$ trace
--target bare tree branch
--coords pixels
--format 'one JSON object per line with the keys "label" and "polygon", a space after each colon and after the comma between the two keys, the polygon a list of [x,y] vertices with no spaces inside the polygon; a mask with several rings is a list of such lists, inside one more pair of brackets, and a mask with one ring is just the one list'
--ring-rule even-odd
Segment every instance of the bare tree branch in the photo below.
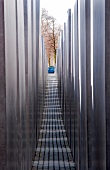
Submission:
{"label": "bare tree branch", "polygon": [[50,60],[50,58],[54,57],[54,61],[56,64],[56,50],[58,46],[58,37],[59,37],[61,28],[60,25],[57,24],[56,20],[53,16],[49,15],[47,10],[44,8],[42,9],[41,22],[41,28],[42,36],[44,37],[44,41],[46,50],[46,54],[49,62]]}

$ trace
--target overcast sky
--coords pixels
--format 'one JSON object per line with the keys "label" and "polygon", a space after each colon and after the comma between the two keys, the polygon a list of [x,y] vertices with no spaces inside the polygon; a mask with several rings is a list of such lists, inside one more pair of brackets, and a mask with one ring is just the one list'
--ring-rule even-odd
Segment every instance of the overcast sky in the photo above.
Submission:
{"label": "overcast sky", "polygon": [[66,22],[67,15],[67,11],[68,9],[73,7],[74,5],[74,1],[76,0],[41,0],[41,8],[46,8],[48,10],[49,14],[56,18],[58,22],[58,23],[62,25],[64,22],[65,20]]}

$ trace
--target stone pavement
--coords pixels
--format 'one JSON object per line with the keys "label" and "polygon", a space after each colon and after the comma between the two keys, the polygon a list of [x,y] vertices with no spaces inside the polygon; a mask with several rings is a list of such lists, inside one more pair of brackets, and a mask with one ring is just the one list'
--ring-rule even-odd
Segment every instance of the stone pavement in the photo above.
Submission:
{"label": "stone pavement", "polygon": [[48,74],[47,85],[46,94],[44,110],[42,123],[39,137],[38,144],[35,155],[35,158],[34,158],[32,170],[75,170],[75,164],[72,157],[70,148],[69,148],[67,139],[66,134],[63,123],[61,110],[59,102],[58,93],[58,85],[57,76],[54,74],[50,74],[49,76]]}

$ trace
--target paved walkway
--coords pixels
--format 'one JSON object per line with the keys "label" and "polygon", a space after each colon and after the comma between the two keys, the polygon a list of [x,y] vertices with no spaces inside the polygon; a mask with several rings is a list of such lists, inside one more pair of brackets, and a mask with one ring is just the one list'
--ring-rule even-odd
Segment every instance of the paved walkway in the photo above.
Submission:
{"label": "paved walkway", "polygon": [[58,86],[57,77],[53,74],[51,75],[49,75],[47,81],[47,87],[45,104],[44,109],[42,124],[41,128],[40,133],[38,144],[36,151],[36,154],[35,159],[33,163],[33,167],[32,170],[75,170],[74,166],[75,166],[72,160],[72,157],[70,149],[68,145],[67,139],[63,123],[62,118],[58,95],[58,91],[57,84]]}

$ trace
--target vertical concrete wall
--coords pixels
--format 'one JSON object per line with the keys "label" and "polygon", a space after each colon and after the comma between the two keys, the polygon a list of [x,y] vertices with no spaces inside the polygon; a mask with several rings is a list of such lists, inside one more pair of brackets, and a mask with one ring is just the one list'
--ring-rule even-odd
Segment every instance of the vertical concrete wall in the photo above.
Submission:
{"label": "vertical concrete wall", "polygon": [[110,1],[106,0],[105,3],[105,93],[106,107],[105,105],[106,113],[106,169],[109,170],[110,168]]}
{"label": "vertical concrete wall", "polygon": [[29,112],[28,105],[29,107],[28,100],[28,95],[29,97],[28,90],[28,11],[27,4],[27,0],[24,0],[24,31],[25,47],[25,83],[26,87],[25,85],[26,91],[25,89],[26,93],[25,96],[26,94],[26,130],[27,146],[27,169],[29,169],[31,165],[31,161],[29,151],[30,151],[29,142],[29,123],[28,125],[29,119]]}
{"label": "vertical concrete wall", "polygon": [[63,61],[64,59],[63,64],[64,62],[63,67],[64,81],[65,82],[64,85],[63,94],[64,92],[63,97],[64,95],[64,104],[63,106],[64,110],[63,108],[64,112],[63,110],[64,114],[64,124],[66,127],[66,115],[67,117],[66,110],[66,92],[65,94],[66,91],[67,87],[66,89],[67,85],[66,87],[67,81],[66,82],[67,72],[67,48],[66,35],[66,23],[64,23],[64,35],[63,33],[64,37],[64,46],[63,44],[64,48],[64,57]]}
{"label": "vertical concrete wall", "polygon": [[0,140],[0,169],[4,169],[5,170],[7,169],[6,165],[7,153],[6,134],[6,83],[5,66],[5,52],[4,50],[5,46],[5,42],[4,25],[4,0],[0,0],[0,137],[1,135]]}
{"label": "vertical concrete wall", "polygon": [[88,168],[88,164],[87,141],[87,111],[86,94],[86,21],[85,17],[86,17],[85,13],[86,7],[85,9],[86,1],[84,0],[79,0],[78,3],[78,26],[79,30],[78,34],[79,38],[79,51],[80,69],[80,102],[80,169],[84,169],[87,170]]}
{"label": "vertical concrete wall", "polygon": [[86,95],[87,111],[87,138],[88,144],[87,144],[88,160],[88,169],[91,169],[92,167],[92,130],[93,126],[92,117],[92,99],[91,82],[91,25],[92,27],[91,22],[91,2],[88,0],[86,0],[85,8],[86,22]]}
{"label": "vertical concrete wall", "polygon": [[94,126],[93,127],[93,165],[94,170],[97,169],[106,169],[106,126],[105,107],[105,2],[104,0],[98,1],[100,0],[95,1],[93,0],[93,9],[92,7],[93,13],[93,100],[94,104],[93,117]]}
{"label": "vertical concrete wall", "polygon": [[[62,109],[63,113],[65,127],[67,131],[68,138],[71,149],[73,154],[73,158],[76,164],[76,169],[80,170],[87,169],[93,170],[98,169],[109,169],[110,165],[109,156],[109,142],[110,144],[109,135],[110,131],[109,130],[109,109],[109,95],[110,97],[109,90],[109,53],[110,49],[109,46],[110,44],[109,39],[110,39],[109,35],[110,31],[109,27],[110,13],[110,5],[108,1],[102,0],[91,0],[93,1],[85,0],[79,0],[75,2],[73,13],[73,18],[70,23],[69,17],[64,29],[63,40],[64,38],[64,46],[65,48],[63,58],[60,55],[62,54],[62,49],[59,45],[59,54],[58,58],[61,58],[59,65],[63,62],[63,71],[60,66],[58,69],[58,74],[59,78],[63,77],[61,83],[60,92],[62,91],[64,97],[64,101],[62,105]],[[62,98],[60,94],[61,100],[63,100],[63,96]],[[66,27],[66,33],[64,32]],[[72,21],[73,23],[73,28],[72,27]],[[69,30],[71,33],[69,35]],[[71,31],[68,29],[71,28]]]}
{"label": "vertical concrete wall", "polygon": [[6,79],[6,129],[7,133],[6,131],[7,142],[6,140],[7,146],[7,169],[11,169],[14,170],[15,167],[17,167],[18,153],[17,155],[15,154],[19,152],[17,150],[18,140],[18,133],[17,129],[19,125],[18,120],[17,122],[18,117],[17,112],[17,42],[16,37],[17,39],[16,26],[16,3],[15,1],[9,2],[11,1],[4,1],[4,13],[5,21],[4,25],[5,27],[5,61]]}
{"label": "vertical concrete wall", "polygon": [[[23,167],[26,167],[28,170],[27,163],[27,140],[26,135],[27,137],[26,128],[26,99],[25,79],[25,47],[24,30],[24,8],[23,1],[21,0],[22,1],[17,1],[17,22],[18,20],[17,27],[17,31],[18,38],[17,36],[18,43],[17,41],[18,47],[17,45],[18,49],[18,77],[19,75],[18,79],[19,85],[18,83],[19,89],[18,93],[19,99],[19,118],[18,116],[19,124],[19,130],[21,134],[19,135],[21,142],[20,146],[21,152],[19,156],[19,160],[21,163],[19,164],[21,164],[19,168],[22,167],[24,169]],[[21,159],[23,161],[20,161],[20,157]],[[19,155],[19,152],[18,153]]]}
{"label": "vertical concrete wall", "polygon": [[[38,94],[39,90],[38,89],[38,83],[37,83],[39,79],[38,80],[39,68],[39,59],[40,55],[39,57],[40,43],[39,44],[40,36],[39,37],[40,30],[39,26],[40,22],[40,18],[39,20],[40,16],[40,10],[39,5],[40,7],[40,2],[41,1],[37,0],[36,7],[36,81],[37,85],[36,90],[36,98],[37,108],[36,108],[39,115],[38,105],[38,98],[39,100]],[[37,130],[36,135],[37,135],[37,139],[38,139],[40,124],[39,120],[39,116],[38,114],[36,119],[37,123],[36,121]]]}
{"label": "vertical concrete wall", "polygon": [[34,110],[33,105],[33,81],[32,83],[33,79],[33,68],[32,64],[33,60],[33,45],[32,43],[33,39],[32,35],[33,37],[33,23],[32,8],[33,10],[32,2],[33,1],[29,0],[27,2],[27,17],[28,21],[27,19],[28,27],[28,101],[29,117],[29,156],[32,157],[33,150],[32,145],[34,148],[33,141],[33,130],[34,132],[33,126],[35,124],[33,124],[34,119],[33,110],[34,112],[33,108]]}
{"label": "vertical concrete wall", "polygon": [[[39,133],[41,118],[42,120],[43,103],[44,99],[46,75],[46,71],[42,71],[46,68],[47,63],[45,53],[46,52],[42,53],[42,45],[40,31],[40,5],[39,0],[28,1],[26,0],[12,0],[6,1],[0,0],[0,93],[1,91],[0,100],[0,130],[1,134],[0,147],[0,169],[13,170],[23,170],[25,169],[30,170],[32,165],[32,160],[34,157],[35,149],[37,145],[37,141]],[[40,103],[37,102],[40,101]]]}
{"label": "vertical concrete wall", "polygon": [[67,120],[66,120],[67,122],[66,127],[68,139],[69,144],[70,146],[70,113],[71,115],[70,108],[70,85],[69,81],[70,83],[71,71],[71,9],[69,9],[68,12],[67,28],[67,72],[68,70],[67,75],[68,73],[67,80],[67,88],[68,86],[67,91],[67,100],[66,98],[67,102],[66,100],[67,106],[67,113],[66,111],[67,116]]}
{"label": "vertical concrete wall", "polygon": [[79,170],[79,125],[80,127],[79,123],[80,109],[80,105],[79,90],[79,54],[78,47],[79,49],[78,41],[79,43],[78,38],[78,2],[77,0],[74,6],[74,38],[73,36],[74,40],[74,60],[75,64],[74,62],[75,68],[75,79],[74,77],[75,81],[74,94],[74,130],[75,132],[73,136],[74,140],[74,159],[76,163],[76,168]]}
{"label": "vertical concrete wall", "polygon": [[[70,74],[71,72],[70,76],[71,74],[70,78],[71,82],[70,86],[70,112],[71,116],[69,117],[71,117],[70,122],[70,146],[72,149],[73,153],[73,157],[76,157],[74,156],[75,148],[75,141],[73,137],[71,136],[74,136],[75,130],[75,125],[74,119],[75,121],[74,116],[75,118],[74,111],[75,107],[74,106],[74,96],[75,80],[75,63],[74,65],[75,61],[75,55],[74,55],[75,53],[74,48],[73,49],[72,47],[74,47],[75,44],[74,41],[74,15],[72,14],[71,13],[71,69]],[[72,90],[73,92],[72,94],[71,92]],[[73,121],[74,123],[72,123]]]}

